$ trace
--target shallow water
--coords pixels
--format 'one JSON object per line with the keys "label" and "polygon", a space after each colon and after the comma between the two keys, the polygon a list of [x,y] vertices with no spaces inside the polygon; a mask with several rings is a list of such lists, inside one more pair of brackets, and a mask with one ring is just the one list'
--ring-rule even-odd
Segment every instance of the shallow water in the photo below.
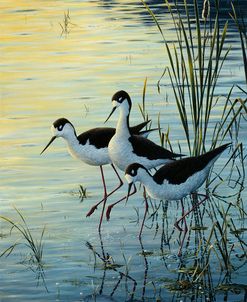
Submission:
{"label": "shallow water", "polygon": [[[148,219],[141,243],[136,239],[140,226],[137,222],[136,206],[141,220],[143,213],[142,193],[130,198],[127,205],[122,204],[113,209],[110,222],[104,221],[101,239],[97,230],[100,208],[89,219],[85,217],[92,205],[100,199],[103,193],[99,169],[73,160],[67,153],[64,140],[57,140],[42,156],[38,155],[51,137],[50,126],[58,117],[66,117],[73,123],[79,133],[93,127],[102,126],[111,109],[111,97],[115,91],[122,89],[129,91],[133,101],[132,124],[143,121],[137,105],[142,102],[143,83],[147,76],[146,107],[154,126],[157,126],[157,113],[161,112],[161,125],[165,132],[170,126],[170,138],[174,145],[174,150],[178,151],[178,140],[184,153],[188,152],[168,79],[162,81],[161,94],[158,93],[156,84],[168,62],[160,34],[142,5],[138,1],[131,3],[121,1],[32,1],[31,5],[26,1],[2,1],[1,6],[1,68],[0,131],[1,149],[0,182],[1,215],[21,221],[12,205],[17,207],[24,216],[35,238],[39,238],[45,225],[43,261],[43,275],[30,260],[29,251],[25,245],[18,245],[10,256],[0,258],[0,301],[119,301],[130,300],[134,279],[137,283],[134,298],[138,301],[156,301],[160,296],[162,301],[223,301],[243,301],[245,295],[242,286],[227,290],[216,290],[218,285],[227,281],[236,284],[245,284],[246,268],[239,244],[234,235],[229,235],[229,244],[236,243],[232,258],[235,266],[241,266],[226,277],[215,254],[212,258],[206,274],[207,284],[197,283],[183,291],[174,289],[177,280],[186,279],[189,275],[178,269],[194,266],[194,250],[203,235],[208,239],[209,233],[190,231],[186,257],[177,257],[179,232],[172,227],[181,210],[178,203],[170,203],[165,217],[161,207],[153,223]],[[230,38],[233,48],[222,72],[216,93],[226,95],[233,83],[244,87],[244,72],[237,34],[231,22]],[[10,236],[10,225],[1,220],[0,253],[17,240],[25,242],[14,230]],[[166,30],[167,40],[174,41],[174,34],[169,16],[160,13],[159,17]],[[229,216],[243,232],[240,238],[245,239],[244,220],[236,209],[231,208]],[[122,266],[105,270],[99,255],[109,253],[111,261]],[[225,182],[217,190],[218,195],[227,196],[238,191]],[[105,167],[108,188],[113,188],[117,182],[110,168]],[[225,152],[214,166],[216,172],[221,170],[231,153]],[[238,140],[246,145],[246,123],[242,122]],[[240,200],[246,201],[247,194],[244,189],[239,198],[235,196],[226,200],[235,204]],[[213,224],[206,211],[202,211],[203,224],[210,229]],[[127,190],[126,186],[109,199],[108,204],[123,196]],[[80,184],[87,189],[88,197],[81,201],[78,193]],[[217,105],[212,122],[217,121],[224,101]],[[70,20],[66,31],[64,27],[64,15],[69,12]],[[107,124],[115,127],[117,118],[116,113]],[[152,2],[156,13],[162,12],[160,5]],[[214,197],[213,201],[227,208],[227,204]],[[220,175],[228,179],[230,166]],[[154,133],[149,137],[159,143],[158,134]],[[91,244],[97,253],[95,257],[87,242]],[[245,96],[234,90],[233,97]],[[193,216],[187,223],[195,224]],[[121,284],[113,291],[119,279]],[[119,272],[126,274],[121,280]],[[235,168],[233,178],[237,177]]]}

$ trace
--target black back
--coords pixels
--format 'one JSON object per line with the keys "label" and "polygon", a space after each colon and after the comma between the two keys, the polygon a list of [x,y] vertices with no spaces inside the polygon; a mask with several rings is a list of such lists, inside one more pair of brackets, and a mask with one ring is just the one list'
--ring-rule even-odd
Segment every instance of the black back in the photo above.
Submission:
{"label": "black back", "polygon": [[[107,127],[100,127],[98,128],[94,128],[84,132],[77,137],[80,143],[80,144],[85,145],[88,140],[90,144],[94,145],[97,149],[104,148],[108,147],[108,145],[111,139],[114,135],[116,130],[115,128]],[[146,126],[149,122],[150,121],[147,121],[130,128],[131,133],[134,134],[138,134],[142,128]]]}
{"label": "black back", "polygon": [[215,149],[197,157],[190,157],[182,159],[181,160],[172,162],[165,165],[156,172],[153,177],[154,181],[159,184],[162,184],[165,179],[172,184],[179,184],[183,183],[192,175],[200,171],[206,167],[212,160],[223,152],[230,144],[225,144]]}
{"label": "black back", "polygon": [[109,142],[114,134],[115,133],[115,129],[113,128],[109,128],[106,127],[102,128],[94,128],[84,132],[77,137],[80,143],[80,144],[85,145],[88,140],[89,140],[89,143],[99,149],[100,148],[104,148],[108,146]]}

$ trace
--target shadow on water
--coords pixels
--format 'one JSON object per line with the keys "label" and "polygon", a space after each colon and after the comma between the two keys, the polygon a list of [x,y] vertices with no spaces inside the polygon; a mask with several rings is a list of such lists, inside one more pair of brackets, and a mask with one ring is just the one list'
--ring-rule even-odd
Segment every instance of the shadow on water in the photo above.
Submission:
{"label": "shadow on water", "polygon": [[[239,154],[235,153],[218,174],[212,172],[207,182],[207,199],[200,207],[196,207],[192,213],[183,222],[182,227],[188,226],[188,231],[185,235],[170,225],[179,218],[181,210],[180,202],[177,202],[177,217],[172,217],[170,212],[171,202],[148,200],[151,210],[145,224],[142,238],[136,243],[134,253],[129,260],[124,250],[123,245],[119,247],[122,252],[123,260],[116,263],[111,255],[116,246],[112,246],[104,235],[99,234],[99,245],[94,245],[88,241],[86,245],[95,257],[93,266],[95,271],[101,270],[102,280],[97,291],[92,295],[104,295],[115,298],[119,301],[169,301],[204,301],[247,301],[247,286],[245,282],[245,269],[247,261],[245,234],[246,230],[244,222],[247,214],[244,209],[242,193],[244,191],[245,173],[244,165]],[[190,209],[198,200],[198,196],[184,198],[184,207]],[[136,224],[141,222],[139,210],[136,209]],[[148,232],[152,233],[152,239],[147,241],[145,237]],[[227,165],[228,167],[228,174],[221,175]],[[183,245],[181,256],[179,253],[182,241]]]}
{"label": "shadow on water", "polygon": [[[129,291],[130,299],[133,300],[136,289],[136,287],[137,283],[135,279],[130,276],[127,269],[125,269],[125,273],[119,269],[125,265],[116,263],[110,253],[105,250],[102,238],[101,233],[99,233],[100,247],[100,251],[97,250],[90,242],[86,242],[86,245],[91,252],[92,250],[94,257],[94,269],[96,269],[97,265],[97,257],[101,262],[102,266],[100,266],[100,269],[103,270],[103,275],[101,281],[98,292],[94,292],[91,296],[102,295],[103,293],[106,281],[107,273],[107,271],[114,272],[116,275],[118,280],[116,282],[113,286],[111,292],[108,296],[112,297],[118,288],[121,282],[125,282],[125,284],[130,283],[132,284],[132,288],[130,292]],[[108,290],[110,285],[106,285]]]}
{"label": "shadow on water", "polygon": [[[150,200],[152,212],[146,222],[144,232],[153,231],[153,243],[142,238],[136,245],[134,258],[140,258],[127,260],[127,256],[121,246],[123,260],[116,263],[111,255],[113,251],[104,236],[99,234],[99,245],[94,245],[87,241],[86,245],[94,256],[93,267],[96,273],[100,270],[102,275],[101,282],[92,296],[97,297],[96,302],[99,296],[103,295],[116,298],[116,301],[169,301],[177,301],[182,298],[188,301],[223,301],[232,301],[236,299],[240,301],[247,301],[247,287],[244,283],[244,277],[238,279],[239,283],[233,282],[237,275],[243,275],[243,270],[247,263],[246,252],[247,245],[244,240],[243,234],[247,230],[244,226],[244,218],[246,214],[242,208],[238,210],[238,206],[241,201],[242,185],[234,193],[228,196],[215,196],[214,192],[209,192],[209,198],[203,205],[198,208],[187,218],[188,230],[184,244],[182,255],[178,257],[177,253],[183,236],[174,228],[170,227],[169,203],[164,201],[156,203]],[[190,198],[185,198],[185,203],[189,209],[193,200]],[[138,213],[136,221],[140,219]],[[236,218],[236,209],[238,213]]]}

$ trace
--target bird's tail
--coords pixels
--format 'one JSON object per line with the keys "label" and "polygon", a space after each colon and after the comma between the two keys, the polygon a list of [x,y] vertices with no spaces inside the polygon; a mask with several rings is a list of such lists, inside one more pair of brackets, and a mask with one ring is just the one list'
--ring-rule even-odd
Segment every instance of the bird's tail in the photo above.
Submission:
{"label": "bird's tail", "polygon": [[159,128],[151,128],[151,129],[140,131],[139,134],[140,135],[146,138],[148,137],[148,136],[151,132],[159,130]]}

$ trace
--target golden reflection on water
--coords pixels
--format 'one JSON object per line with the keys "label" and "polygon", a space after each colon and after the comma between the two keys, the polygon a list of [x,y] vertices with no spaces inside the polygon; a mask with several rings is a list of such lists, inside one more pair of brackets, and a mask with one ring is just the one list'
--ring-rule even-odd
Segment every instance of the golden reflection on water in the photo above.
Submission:
{"label": "golden reflection on water", "polygon": [[[44,1],[34,1],[31,5],[25,1],[10,1],[7,6],[2,9],[1,16],[2,29],[1,40],[3,46],[1,52],[2,61],[1,76],[2,84],[1,113],[2,117],[39,115],[41,111],[47,115],[53,116],[58,107],[60,112],[78,110],[78,104],[65,102],[65,100],[91,95],[101,95],[109,97],[113,94],[116,84],[116,80],[120,82],[118,86],[130,79],[134,82],[138,80],[141,86],[146,74],[141,74],[140,67],[145,54],[144,50],[136,48],[128,49],[125,36],[129,39],[137,37],[136,30],[123,28],[129,22],[122,19],[117,18],[108,23],[106,17],[101,8],[96,2],[63,2],[49,1],[46,8]],[[64,34],[60,25],[63,24],[64,14],[69,10],[70,17],[69,34]],[[127,58],[134,55],[134,60],[130,63]],[[5,133],[6,123],[0,131]],[[124,74],[122,70],[128,68],[128,73]]]}
{"label": "golden reflection on water", "polygon": [[[142,121],[136,103],[141,101],[142,84],[146,76],[150,76],[155,82],[160,75],[162,68],[159,58],[164,54],[160,51],[162,46],[156,43],[151,43],[152,39],[159,40],[159,36],[147,35],[147,32],[154,33],[155,29],[146,27],[140,23],[138,12],[143,10],[143,6],[133,7],[133,11],[121,10],[121,5],[125,6],[125,1],[120,1],[110,10],[106,10],[101,6],[101,2],[36,1],[6,1],[1,10],[1,76],[0,129],[1,151],[0,162],[3,178],[2,186],[10,187],[9,196],[18,190],[18,184],[24,188],[34,182],[40,181],[44,186],[51,185],[55,176],[60,169],[75,169],[79,172],[82,166],[86,174],[95,173],[95,169],[74,161],[67,155],[64,142],[60,139],[41,157],[39,153],[50,137],[50,125],[56,119],[63,116],[69,118],[74,124],[79,133],[93,127],[102,125],[111,108],[110,98],[117,89],[127,89],[130,93],[139,94],[133,109],[139,114],[132,116],[133,123]],[[78,178],[78,174],[74,171],[64,178],[64,183],[70,176],[70,183],[84,181],[85,177]],[[69,14],[68,33],[63,31],[65,14]],[[116,116],[107,124],[115,125]],[[65,156],[62,167],[59,156]]]}

